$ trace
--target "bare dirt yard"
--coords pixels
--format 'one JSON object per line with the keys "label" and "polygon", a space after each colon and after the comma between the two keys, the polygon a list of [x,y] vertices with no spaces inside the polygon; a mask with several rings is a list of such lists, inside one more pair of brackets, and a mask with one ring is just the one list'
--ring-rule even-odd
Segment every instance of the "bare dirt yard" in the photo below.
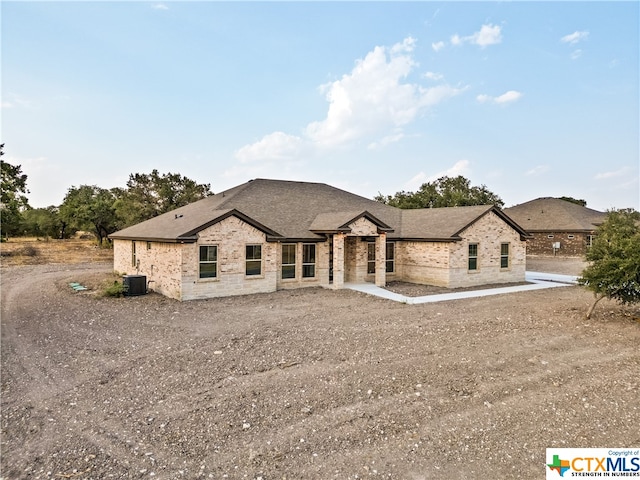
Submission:
{"label": "bare dirt yard", "polygon": [[[2,266],[2,399],[2,479],[121,479],[144,478],[173,479],[332,479],[381,478],[404,479],[544,479],[546,447],[640,447],[640,310],[603,301],[589,322],[583,317],[593,295],[575,286],[429,304],[406,305],[347,290],[333,291],[320,288],[182,303],[156,295],[105,299],[96,290],[111,269],[109,263]],[[77,294],[67,285],[74,280],[91,288]]]}

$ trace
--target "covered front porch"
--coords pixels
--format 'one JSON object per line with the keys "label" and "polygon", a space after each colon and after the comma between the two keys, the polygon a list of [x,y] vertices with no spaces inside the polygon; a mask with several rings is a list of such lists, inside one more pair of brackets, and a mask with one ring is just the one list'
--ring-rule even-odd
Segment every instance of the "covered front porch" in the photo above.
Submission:
{"label": "covered front porch", "polygon": [[337,289],[343,288],[345,283],[361,283],[370,282],[383,288],[386,284],[386,232],[382,232],[372,235],[333,234],[330,258],[330,284]]}

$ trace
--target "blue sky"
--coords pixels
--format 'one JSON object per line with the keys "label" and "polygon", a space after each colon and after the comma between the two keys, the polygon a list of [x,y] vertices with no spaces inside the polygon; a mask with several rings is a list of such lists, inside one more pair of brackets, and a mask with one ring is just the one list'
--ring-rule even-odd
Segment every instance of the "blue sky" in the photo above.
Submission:
{"label": "blue sky", "polygon": [[1,2],[2,23],[2,139],[6,161],[20,165],[28,176],[29,200],[34,208],[60,204],[70,186],[124,187],[130,173],[175,172],[208,184],[215,193],[257,177],[322,182],[368,197],[416,188],[443,175],[464,175],[475,185],[484,184],[510,206],[543,196],[570,196],[586,199],[590,208],[601,209],[639,207],[639,2],[631,2],[163,2]]}

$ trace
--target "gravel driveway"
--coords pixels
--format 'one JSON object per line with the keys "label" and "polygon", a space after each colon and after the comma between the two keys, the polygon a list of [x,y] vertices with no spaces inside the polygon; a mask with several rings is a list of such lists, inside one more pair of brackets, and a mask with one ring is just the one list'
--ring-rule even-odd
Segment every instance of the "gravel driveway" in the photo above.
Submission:
{"label": "gravel driveway", "polygon": [[14,266],[2,268],[2,478],[161,479],[227,478],[272,479],[352,479],[361,478],[428,479],[544,478],[546,447],[640,447],[640,312],[603,300],[589,322],[583,318],[592,296],[577,286],[422,305],[406,305],[345,290],[312,289],[182,303],[156,295],[115,299],[98,297],[93,291],[75,293],[67,286],[70,281],[89,283],[112,269],[111,264]]}

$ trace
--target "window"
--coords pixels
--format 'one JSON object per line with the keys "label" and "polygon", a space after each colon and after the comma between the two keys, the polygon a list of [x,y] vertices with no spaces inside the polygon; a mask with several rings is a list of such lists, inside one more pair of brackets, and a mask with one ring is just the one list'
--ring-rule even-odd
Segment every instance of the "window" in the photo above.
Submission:
{"label": "window", "polygon": [[376,270],[375,253],[375,243],[371,242],[367,244],[367,274],[374,274]]}
{"label": "window", "polygon": [[509,243],[502,243],[501,245],[500,264],[500,268],[504,269],[509,268]]}
{"label": "window", "polygon": [[593,244],[594,235],[587,235],[586,238],[586,246],[587,248],[591,248]]}
{"label": "window", "polygon": [[137,266],[136,244],[136,242],[134,241],[132,241],[132,259],[131,257],[132,262],[132,266],[135,267]]}
{"label": "window", "polygon": [[395,242],[386,242],[386,272],[391,273],[395,272]]}
{"label": "window", "polygon": [[249,276],[261,275],[262,260],[261,251],[261,245],[246,245],[246,275]]}
{"label": "window", "polygon": [[574,239],[574,235],[568,235],[568,239]]}
{"label": "window", "polygon": [[296,244],[282,244],[282,279],[291,279],[295,278],[296,248]]}
{"label": "window", "polygon": [[548,235],[547,237],[550,239],[554,238],[554,235],[552,234]]}
{"label": "window", "polygon": [[199,246],[199,278],[217,278],[217,246]]}
{"label": "window", "polygon": [[152,242],[150,242],[148,241],[146,245],[147,245],[147,250],[150,250],[152,247]]}
{"label": "window", "polygon": [[468,244],[468,270],[478,270],[478,244]]}
{"label": "window", "polygon": [[303,262],[302,266],[303,270],[302,274],[303,278],[311,278],[315,277],[316,250],[316,244],[303,244]]}

